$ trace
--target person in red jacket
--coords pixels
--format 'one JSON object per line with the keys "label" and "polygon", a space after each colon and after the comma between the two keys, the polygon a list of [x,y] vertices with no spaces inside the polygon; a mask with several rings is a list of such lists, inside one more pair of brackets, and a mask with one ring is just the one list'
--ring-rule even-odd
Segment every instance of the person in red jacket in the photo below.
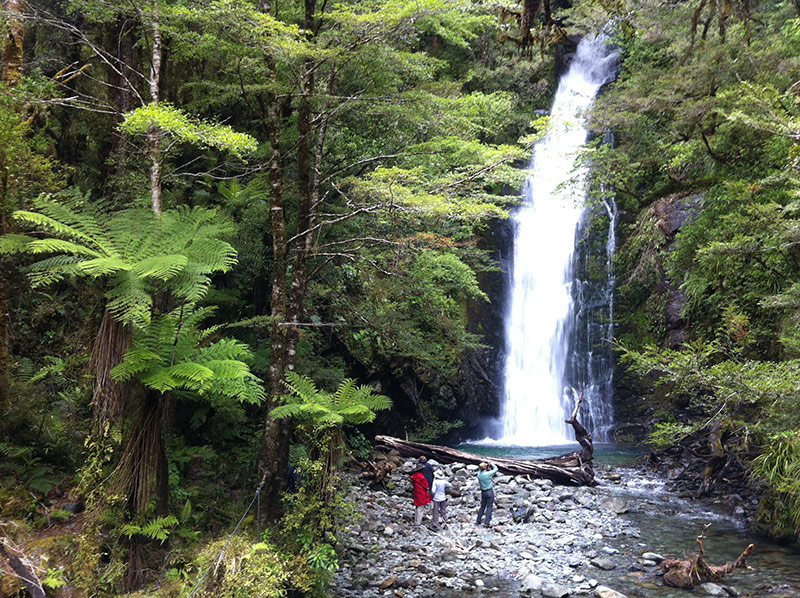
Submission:
{"label": "person in red jacket", "polygon": [[424,512],[423,507],[430,503],[432,499],[430,492],[430,486],[423,472],[423,466],[418,466],[411,475],[415,513],[414,526],[420,526],[422,522]]}

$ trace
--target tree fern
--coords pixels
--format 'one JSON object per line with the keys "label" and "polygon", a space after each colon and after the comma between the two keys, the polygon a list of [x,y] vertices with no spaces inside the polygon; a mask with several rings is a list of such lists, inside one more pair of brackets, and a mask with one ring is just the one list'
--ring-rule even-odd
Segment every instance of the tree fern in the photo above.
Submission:
{"label": "tree fern", "polygon": [[312,380],[293,371],[286,373],[286,386],[290,393],[284,397],[284,404],[275,408],[270,412],[272,417],[282,419],[292,417],[306,420],[313,426],[323,427],[338,426],[345,423],[360,424],[375,420],[375,411],[390,409],[391,401],[388,397],[374,394],[374,390],[366,386],[357,386],[353,379],[344,379],[334,393],[319,390]]}
{"label": "tree fern", "polygon": [[232,246],[219,238],[229,230],[213,210],[183,207],[165,211],[160,218],[146,209],[130,209],[105,215],[86,199],[62,204],[44,196],[35,202],[36,211],[18,211],[14,213],[15,219],[50,237],[17,235],[5,237],[0,245],[3,253],[57,254],[38,261],[29,267],[28,274],[34,286],[49,284],[71,276],[107,279],[110,312],[116,320],[142,325],[148,322],[152,308],[152,297],[158,287],[163,287],[181,300],[191,302],[199,301],[209,289],[212,274],[227,271],[236,263],[236,253]]}
{"label": "tree fern", "polygon": [[247,402],[260,402],[264,395],[259,379],[253,376],[244,360],[250,357],[251,353],[246,345],[234,339],[224,338],[216,342],[200,345],[205,334],[200,326],[203,319],[213,313],[213,309],[185,305],[167,314],[158,314],[152,317],[146,326],[138,327],[134,334],[133,347],[124,355],[123,362],[112,370],[111,375],[116,380],[127,380],[135,378],[147,387],[163,393],[175,390],[184,390],[197,393],[198,397],[235,399]]}

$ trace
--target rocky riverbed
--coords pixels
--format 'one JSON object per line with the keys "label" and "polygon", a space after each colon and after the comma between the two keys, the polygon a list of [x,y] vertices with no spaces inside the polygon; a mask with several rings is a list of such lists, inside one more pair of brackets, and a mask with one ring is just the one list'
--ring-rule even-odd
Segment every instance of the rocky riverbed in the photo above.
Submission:
{"label": "rocky riverbed", "polygon": [[[460,596],[465,592],[492,594],[502,596],[592,596],[607,598],[625,596],[603,583],[615,569],[656,572],[661,557],[648,551],[637,528],[620,516],[627,510],[627,503],[603,488],[554,486],[549,480],[531,480],[521,476],[495,476],[495,510],[490,529],[474,524],[480,500],[475,465],[456,464],[439,466],[453,486],[449,490],[448,525],[437,531],[430,529],[430,508],[422,527],[413,527],[414,510],[409,479],[416,460],[397,461],[397,468],[381,484],[370,490],[366,480],[354,479],[349,496],[358,509],[342,540],[341,566],[334,583],[336,597],[394,596],[399,598]],[[511,511],[531,506],[532,515],[528,523],[512,521]]]}

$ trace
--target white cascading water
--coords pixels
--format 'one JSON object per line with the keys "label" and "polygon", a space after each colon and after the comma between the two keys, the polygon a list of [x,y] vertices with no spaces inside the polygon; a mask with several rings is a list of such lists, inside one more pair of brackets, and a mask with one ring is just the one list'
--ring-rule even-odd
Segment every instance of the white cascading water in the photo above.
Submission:
{"label": "white cascading water", "polygon": [[523,190],[523,204],[515,213],[515,233],[511,301],[506,320],[507,349],[502,443],[527,446],[560,445],[575,438],[564,420],[573,402],[573,394],[564,379],[569,343],[569,324],[572,311],[572,280],[571,269],[578,225],[584,212],[585,189],[585,168],[574,165],[577,152],[587,139],[584,118],[601,86],[613,78],[617,69],[616,53],[599,37],[585,37],[579,44],[574,59],[559,84],[550,116],[550,128],[545,138],[534,147],[529,176]]}

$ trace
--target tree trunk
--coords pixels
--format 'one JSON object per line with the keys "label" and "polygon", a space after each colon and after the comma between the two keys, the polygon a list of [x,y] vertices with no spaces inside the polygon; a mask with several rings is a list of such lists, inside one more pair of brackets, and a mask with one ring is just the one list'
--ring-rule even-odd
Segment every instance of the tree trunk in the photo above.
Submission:
{"label": "tree trunk", "polygon": [[91,361],[91,368],[94,374],[94,382],[92,404],[94,431],[98,439],[103,438],[108,434],[107,426],[114,422],[120,415],[122,411],[125,386],[112,380],[110,373],[113,368],[122,362],[124,354],[128,349],[131,341],[130,328],[114,319],[110,312],[105,310],[94,344]]}
{"label": "tree trunk", "polygon": [[[162,211],[161,199],[162,191],[162,168],[161,131],[155,126],[151,126],[147,134],[151,167],[150,177],[152,210],[155,214],[160,215]],[[162,46],[158,0],[155,0],[152,7],[151,24],[153,39],[151,65],[149,81],[151,101],[154,105],[160,101],[160,79],[162,56]]]}
{"label": "tree trunk", "polygon": [[571,416],[566,422],[572,425],[578,441],[582,450],[555,457],[542,459],[488,458],[484,455],[473,454],[442,446],[406,441],[386,436],[376,436],[375,441],[376,447],[388,450],[396,450],[403,456],[425,456],[444,463],[458,462],[476,465],[490,459],[503,473],[515,475],[529,475],[535,478],[549,479],[558,484],[582,486],[592,486],[596,484],[593,468],[593,441],[586,429],[577,420],[577,412],[582,401],[582,396],[578,400]]}
{"label": "tree trunk", "polygon": [[512,475],[529,475],[535,478],[549,479],[558,484],[578,486],[592,486],[596,484],[591,462],[582,461],[580,452],[575,452],[549,459],[488,458],[487,456],[469,453],[452,448],[409,441],[387,436],[376,436],[375,441],[376,448],[387,450],[397,450],[401,456],[412,457],[425,456],[443,463],[463,463],[476,465],[482,462],[489,461],[497,465],[501,472]]}
{"label": "tree trunk", "polygon": [[9,377],[10,365],[9,338],[9,304],[8,287],[10,282],[5,273],[9,270],[8,265],[10,261],[6,256],[0,258],[0,423],[0,437],[4,437],[4,423],[7,418],[6,412],[10,404],[10,381]]}
{"label": "tree trunk", "polygon": [[0,539],[0,553],[8,562],[15,575],[21,579],[25,585],[31,598],[47,598],[41,582],[38,577],[35,567],[31,564],[25,556],[20,557],[12,552],[18,552],[11,547],[6,545],[6,538]]}
{"label": "tree trunk", "polygon": [[[3,0],[2,7],[7,19],[7,28],[6,35],[2,42],[2,66],[0,73],[1,81],[12,88],[21,82],[24,32],[24,19],[22,15],[22,0]],[[9,312],[9,296],[11,260],[3,255],[0,259],[0,419],[4,419],[5,411],[10,401],[9,380],[10,365],[9,332],[10,321]],[[12,232],[9,217],[8,195],[9,173],[4,159],[0,156],[0,236]]]}
{"label": "tree trunk", "polygon": [[[282,103],[274,92],[269,92],[267,99],[267,113],[269,124],[270,155],[269,160],[270,220],[273,248],[273,265],[271,295],[271,317],[269,383],[269,392],[264,432],[259,457],[259,468],[266,477],[265,516],[268,521],[275,521],[280,514],[280,495],[288,465],[288,435],[284,421],[270,418],[269,412],[276,406],[283,391],[286,361],[287,328],[281,325],[286,319],[287,252],[284,206],[282,188],[281,119]],[[277,66],[270,56],[268,63],[273,85],[277,80]]]}
{"label": "tree trunk", "polygon": [[2,45],[2,81],[12,88],[21,81],[22,73],[24,30],[24,18],[22,14],[22,0],[3,0],[2,7],[7,19],[7,26],[6,35]]}
{"label": "tree trunk", "polygon": [[520,18],[521,42],[523,46],[530,46],[533,42],[533,37],[532,30],[535,24],[535,17],[540,5],[540,0],[524,0],[522,13]]}

